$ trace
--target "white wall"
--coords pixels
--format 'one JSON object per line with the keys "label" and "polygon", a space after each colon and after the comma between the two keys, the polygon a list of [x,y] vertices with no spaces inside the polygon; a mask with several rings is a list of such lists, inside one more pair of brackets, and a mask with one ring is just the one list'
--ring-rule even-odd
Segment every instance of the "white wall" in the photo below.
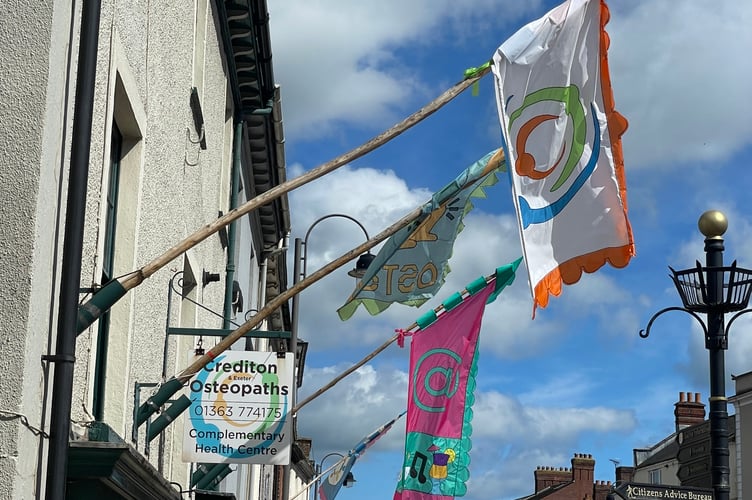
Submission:
{"label": "white wall", "polygon": [[[228,82],[211,2],[196,2],[207,9],[206,22],[197,24],[193,2],[102,1],[81,282],[82,287],[100,285],[104,235],[102,195],[107,186],[111,127],[114,119],[132,141],[122,164],[122,212],[118,214],[118,243],[115,274],[125,274],[149,262],[228,209],[232,130],[228,122]],[[46,461],[38,430],[50,424],[41,415],[51,402],[40,357],[53,349],[62,230],[66,195],[75,70],[71,70],[66,96],[67,54],[76,60],[79,12],[71,12],[70,3],[59,0],[50,2],[22,2],[0,15],[0,72],[3,76],[0,110],[4,133],[0,135],[0,201],[3,215],[0,230],[0,316],[3,340],[0,344],[0,412],[10,420],[0,419],[0,499],[39,497],[44,486]],[[161,382],[169,281],[183,266],[183,255],[159,270],[113,308],[107,373],[105,422],[128,442],[132,427],[134,387],[135,382]],[[97,329],[93,327],[78,336],[72,418],[82,426],[91,419]],[[221,274],[221,281],[204,287],[198,284],[197,300],[221,314],[224,300],[225,253],[216,234],[189,251],[187,259],[200,278],[203,270]],[[170,427],[165,440],[166,452],[160,461],[156,439],[152,443],[150,461],[187,490],[189,466],[180,460],[182,437]],[[184,369],[193,339],[169,339],[167,377]],[[199,86],[208,149],[200,150],[188,101],[192,86]],[[196,311],[194,324],[209,328],[221,328],[221,319]]]}
{"label": "white wall", "polygon": [[46,374],[40,357],[47,352],[48,338],[55,334],[54,319],[56,311],[60,247],[56,225],[61,215],[60,187],[67,184],[66,170],[61,165],[66,143],[70,136],[70,120],[63,120],[66,108],[65,85],[67,72],[71,7],[69,2],[44,2],[15,5],[0,16],[0,70],[4,86],[0,94],[0,120],[3,125],[0,137],[0,205],[3,211],[0,226],[0,367],[2,374],[0,382],[0,463],[0,499],[20,498],[37,489],[36,464],[45,460],[43,442],[39,430],[46,426],[41,399]]}

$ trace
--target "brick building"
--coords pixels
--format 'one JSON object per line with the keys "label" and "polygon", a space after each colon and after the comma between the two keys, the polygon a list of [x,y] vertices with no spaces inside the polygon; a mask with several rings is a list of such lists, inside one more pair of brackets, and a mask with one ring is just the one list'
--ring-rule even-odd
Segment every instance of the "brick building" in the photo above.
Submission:
{"label": "brick building", "polygon": [[590,454],[575,454],[571,460],[571,468],[563,467],[539,467],[534,471],[535,485],[535,493],[519,500],[532,500],[542,498],[550,500],[605,500],[612,488],[612,481],[596,481],[594,477],[595,461]]}
{"label": "brick building", "polygon": [[634,481],[643,484],[682,485],[679,475],[680,465],[678,455],[680,445],[678,436],[692,433],[705,422],[706,407],[701,401],[701,393],[679,392],[679,399],[674,405],[675,431],[657,443],[649,447],[633,449],[633,455],[635,468]]}
{"label": "brick building", "polygon": [[[606,500],[614,487],[626,483],[708,489],[712,487],[710,473],[710,436],[705,404],[701,401],[701,393],[680,392],[678,400],[674,405],[674,431],[653,446],[633,449],[634,466],[618,466],[615,471],[615,484],[608,481],[595,481],[594,476],[595,461],[590,454],[575,454],[571,461],[571,467],[539,467],[534,471],[535,493],[517,500],[530,500],[542,498],[549,500]],[[743,473],[750,469],[745,465],[744,458],[752,448],[752,412],[752,372],[732,376],[737,391],[728,401],[734,406],[734,413],[728,416],[730,467],[730,500],[737,500],[743,498],[742,492],[752,490],[752,475]]]}

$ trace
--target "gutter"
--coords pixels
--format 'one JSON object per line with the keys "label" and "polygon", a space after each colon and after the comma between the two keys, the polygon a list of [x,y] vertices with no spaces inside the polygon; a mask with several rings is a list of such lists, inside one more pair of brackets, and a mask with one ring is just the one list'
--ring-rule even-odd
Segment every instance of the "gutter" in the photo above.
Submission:
{"label": "gutter", "polygon": [[[227,329],[231,328],[231,323],[233,300],[233,289],[236,267],[235,263],[236,257],[236,241],[237,221],[233,221],[228,228],[228,243],[226,273],[224,306],[223,321],[223,328]],[[229,209],[232,210],[236,208],[238,204],[238,192],[240,180],[240,176],[243,132],[244,124],[242,121],[236,121],[235,127],[233,149],[233,157],[231,169],[231,176]]]}
{"label": "gutter", "polygon": [[[278,177],[277,181],[278,185],[286,182],[285,134],[284,136],[281,100],[281,91],[279,85],[275,85],[274,90],[272,106],[272,124],[275,142],[274,144],[275,152],[275,167],[277,170]],[[287,196],[282,196],[278,199],[283,218],[283,233],[289,233],[291,229],[291,224],[289,202]]]}
{"label": "gutter", "polygon": [[56,346],[54,355],[43,356],[43,360],[55,363],[51,412],[47,469],[46,496],[47,500],[61,500],[65,498],[68,465],[70,422],[72,399],[80,282],[87,190],[96,67],[101,11],[101,0],[83,0],[82,9],[72,136],[71,156],[63,247]]}

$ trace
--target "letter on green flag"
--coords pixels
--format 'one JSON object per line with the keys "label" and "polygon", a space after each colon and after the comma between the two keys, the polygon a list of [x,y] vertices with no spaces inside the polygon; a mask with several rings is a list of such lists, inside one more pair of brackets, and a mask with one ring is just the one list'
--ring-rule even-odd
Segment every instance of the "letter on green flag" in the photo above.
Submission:
{"label": "letter on green flag", "polygon": [[347,301],[338,311],[340,318],[347,321],[361,303],[372,316],[380,313],[394,302],[417,307],[429,299],[440,289],[449,270],[448,261],[452,254],[455,238],[462,229],[464,215],[472,209],[472,198],[485,197],[485,189],[497,182],[497,171],[505,169],[502,150],[497,150],[486,155],[467,169],[453,181],[437,193],[423,207],[422,216],[393,235],[383,246],[369,267],[365,275]]}

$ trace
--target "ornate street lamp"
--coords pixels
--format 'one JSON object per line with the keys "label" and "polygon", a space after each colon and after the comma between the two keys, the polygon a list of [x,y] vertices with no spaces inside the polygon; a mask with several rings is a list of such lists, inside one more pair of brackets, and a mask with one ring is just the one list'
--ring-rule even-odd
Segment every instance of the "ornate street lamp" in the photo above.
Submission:
{"label": "ornate street lamp", "polygon": [[[677,310],[687,312],[700,323],[705,335],[705,346],[709,353],[710,394],[709,401],[711,477],[715,500],[729,500],[729,481],[728,416],[725,389],[725,351],[728,346],[728,334],[731,324],[741,315],[752,311],[747,307],[752,291],[752,271],[737,267],[735,260],[731,266],[723,266],[724,241],[722,237],[729,225],[723,212],[712,210],[702,214],[698,223],[699,230],[705,237],[706,264],[704,268],[698,260],[695,268],[677,271],[671,268],[672,278],[684,307],[670,307],[657,312],[649,321],[646,329],[640,331],[640,337],[647,338],[654,321],[665,312]],[[736,313],[724,328],[725,313]],[[705,314],[707,319],[704,323],[699,314]]]}

